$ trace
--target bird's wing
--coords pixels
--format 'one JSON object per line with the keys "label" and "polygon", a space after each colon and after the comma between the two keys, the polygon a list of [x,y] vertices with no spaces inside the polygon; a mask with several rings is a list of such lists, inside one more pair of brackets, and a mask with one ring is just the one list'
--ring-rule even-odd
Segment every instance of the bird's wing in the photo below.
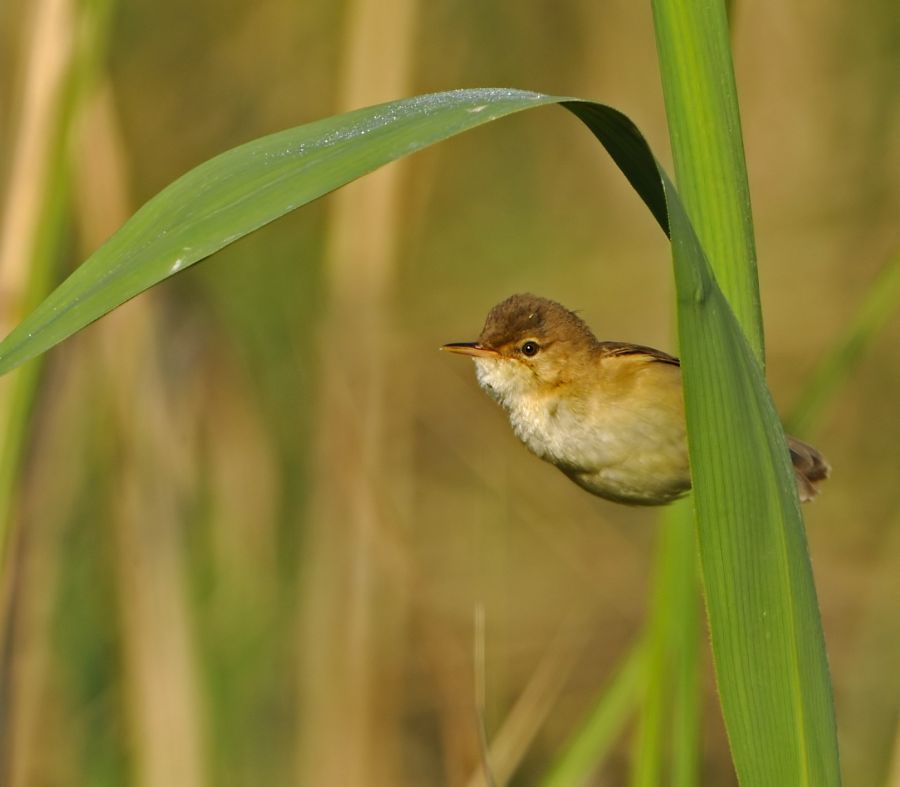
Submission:
{"label": "bird's wing", "polygon": [[668,364],[676,366],[680,366],[679,359],[669,354],[657,349],[645,346],[628,343],[618,342],[601,342],[600,347],[602,355],[607,357],[616,356],[637,355],[644,356],[649,360]]}

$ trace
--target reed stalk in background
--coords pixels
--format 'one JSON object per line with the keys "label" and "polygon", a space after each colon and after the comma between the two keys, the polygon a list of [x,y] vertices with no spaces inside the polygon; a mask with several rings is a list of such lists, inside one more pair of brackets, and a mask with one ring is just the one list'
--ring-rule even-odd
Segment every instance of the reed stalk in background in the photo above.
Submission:
{"label": "reed stalk in background", "polygon": [[[72,117],[78,69],[76,58],[76,9],[70,0],[42,0],[31,7],[23,52],[21,105],[13,138],[9,174],[0,226],[0,290],[3,294],[2,329],[5,333],[40,300],[51,278],[51,271],[63,239],[64,221],[63,205],[67,186],[66,148]],[[37,364],[0,382],[0,565],[9,578],[8,552],[15,544],[16,488],[40,369]]]}
{"label": "reed stalk in background", "polygon": [[[79,28],[81,6],[69,0],[40,0],[27,9],[17,90],[18,108],[11,131],[12,143],[0,225],[0,290],[3,300],[0,327],[5,332],[43,297],[52,278],[67,233],[65,206],[69,188],[68,148],[93,60],[89,52],[92,27]],[[27,785],[38,771],[35,744],[44,729],[41,708],[50,660],[43,645],[48,642],[56,580],[57,547],[50,544],[57,532],[52,515],[43,529],[27,542],[20,528],[23,519],[36,508],[27,500],[22,500],[23,472],[42,367],[40,362],[0,380],[0,616],[0,640],[4,656],[0,694],[6,731],[0,757],[0,779],[14,787]],[[68,500],[73,488],[61,485],[60,500]],[[37,511],[58,513],[60,508],[37,506]]]}
{"label": "reed stalk in background", "polygon": [[[145,787],[207,784],[206,739],[194,624],[187,584],[186,557],[182,544],[191,458],[186,455],[183,420],[192,414],[188,398],[176,396],[168,389],[161,362],[159,300],[152,295],[127,305],[98,330],[94,395],[106,404],[110,416],[109,452],[116,457],[107,473],[116,492],[109,535],[114,546],[113,557],[123,659],[122,681],[127,702],[130,749],[138,782]],[[86,104],[76,152],[76,214],[82,243],[89,249],[101,244],[128,215],[130,202],[125,151],[109,83],[100,83]]]}
{"label": "reed stalk in background", "polygon": [[691,787],[698,784],[699,766],[700,695],[699,602],[697,592],[696,530],[689,501],[681,501],[671,507],[660,519],[661,528],[652,582],[644,648],[646,655],[642,663],[642,696],[638,706],[638,722],[632,756],[632,787],[651,787],[663,783],[665,773],[672,787]]}
{"label": "reed stalk in background", "polygon": [[[46,294],[68,234],[66,206],[70,187],[69,149],[95,65],[92,45],[97,44],[103,14],[86,14],[81,4],[67,0],[41,0],[26,9],[15,118],[0,226],[0,291],[3,295],[1,326],[4,333]],[[75,494],[71,484],[51,485],[59,499],[42,505],[23,498],[25,461],[31,441],[32,416],[43,366],[39,362],[0,381],[0,634],[4,655],[3,682],[0,693],[5,730],[0,778],[14,787],[30,784],[42,768],[37,750],[46,726],[43,700],[52,666],[48,650],[58,572],[60,515]],[[23,534],[21,523],[36,511],[45,518],[35,534]]]}
{"label": "reed stalk in background", "polygon": [[[394,287],[404,225],[401,200],[404,168],[397,164],[337,193],[330,205],[324,262],[327,302],[317,334],[320,347],[312,504],[301,569],[301,670],[300,783],[365,787],[397,784],[396,754],[391,746],[399,719],[397,696],[382,689],[379,675],[392,672],[400,658],[399,635],[407,611],[386,554],[400,547],[399,537],[405,528],[397,498],[400,479],[407,477],[400,459],[412,409],[400,406],[408,380],[389,374]],[[346,11],[338,105],[345,110],[410,92],[418,0],[353,0]]]}

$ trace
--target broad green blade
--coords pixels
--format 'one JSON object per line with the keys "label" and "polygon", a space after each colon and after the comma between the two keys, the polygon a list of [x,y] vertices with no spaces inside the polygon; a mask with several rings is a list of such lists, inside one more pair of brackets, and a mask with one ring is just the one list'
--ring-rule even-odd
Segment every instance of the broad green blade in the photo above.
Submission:
{"label": "broad green blade", "polygon": [[[473,89],[427,95],[362,109],[264,137],[219,155],[188,172],[149,201],[0,344],[0,375],[41,353],[134,296],[271,221],[391,161],[472,128],[525,109],[568,100],[510,89]],[[661,224],[666,226],[664,197],[651,153],[642,136],[625,116],[607,106],[573,101],[568,107],[582,117],[617,162]]]}
{"label": "broad green blade", "polygon": [[720,286],[759,360],[764,364],[764,342],[751,209],[725,4],[719,0],[653,0],[652,7],[675,171],[675,181]]}
{"label": "broad green blade", "polygon": [[758,362],[718,286],[680,198],[634,125],[622,114],[601,104],[513,90],[477,89],[424,96],[365,109],[266,137],[225,153],[192,170],[146,204],[0,344],[0,374],[51,347],[121,303],[268,222],[388,162],[491,120],[536,106],[559,103],[577,115],[601,141],[664,229],[672,221],[689,432],[701,541],[711,559],[703,563],[710,627],[723,706],[738,771],[745,785],[828,785],[836,783],[837,759],[831,695],[817,606],[795,492],[790,486],[784,438]]}
{"label": "broad green blade", "polygon": [[[668,124],[681,199],[669,201],[679,305],[678,318],[701,562],[717,681],[736,772],[743,787],[781,785],[824,787],[841,783],[828,667],[802,521],[781,426],[764,382],[764,348],[751,211],[725,4],[720,0],[652,0],[652,5]],[[722,289],[709,285],[715,276]]]}
{"label": "broad green blade", "polygon": [[691,460],[707,608],[721,704],[737,773],[743,787],[777,785],[820,787],[840,784],[836,730],[828,665],[803,525],[783,431],[760,367],[738,322],[717,286],[680,199],[669,200],[679,308],[678,315]]}

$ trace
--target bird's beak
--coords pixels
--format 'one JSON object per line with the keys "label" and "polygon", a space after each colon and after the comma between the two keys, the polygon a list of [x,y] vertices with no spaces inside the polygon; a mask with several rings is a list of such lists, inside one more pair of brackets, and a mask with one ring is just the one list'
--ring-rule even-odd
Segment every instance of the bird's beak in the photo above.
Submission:
{"label": "bird's beak", "polygon": [[443,345],[440,349],[449,352],[479,358],[495,358],[499,357],[499,353],[494,350],[486,348],[475,342],[463,342],[459,343],[451,343]]}

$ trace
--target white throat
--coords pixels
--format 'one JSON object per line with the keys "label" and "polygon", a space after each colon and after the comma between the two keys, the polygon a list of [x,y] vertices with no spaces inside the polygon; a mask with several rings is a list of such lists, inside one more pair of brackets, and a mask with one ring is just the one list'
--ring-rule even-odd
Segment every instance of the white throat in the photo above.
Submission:
{"label": "white throat", "polygon": [[550,461],[559,461],[563,455],[563,447],[560,443],[558,403],[557,397],[537,394],[533,370],[512,359],[489,359],[475,358],[476,374],[480,386],[507,412],[510,423],[516,435],[536,455]]}

